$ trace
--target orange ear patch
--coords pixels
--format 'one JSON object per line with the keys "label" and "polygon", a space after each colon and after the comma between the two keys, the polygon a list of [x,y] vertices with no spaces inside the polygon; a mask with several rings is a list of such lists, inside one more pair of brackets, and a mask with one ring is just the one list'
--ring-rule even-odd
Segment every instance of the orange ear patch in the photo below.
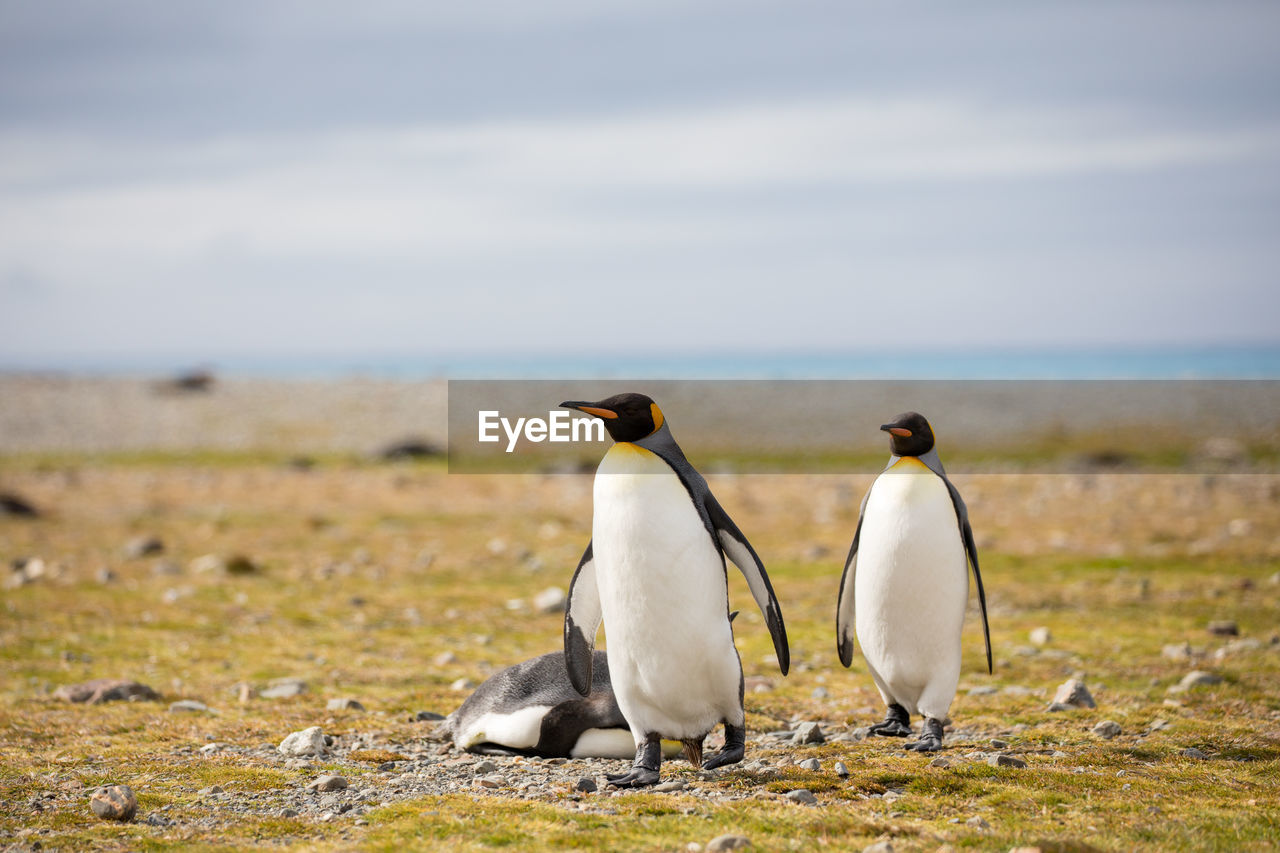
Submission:
{"label": "orange ear patch", "polygon": [[664,422],[664,416],[660,409],[656,403],[651,403],[651,414],[654,424],[654,432],[661,428]]}

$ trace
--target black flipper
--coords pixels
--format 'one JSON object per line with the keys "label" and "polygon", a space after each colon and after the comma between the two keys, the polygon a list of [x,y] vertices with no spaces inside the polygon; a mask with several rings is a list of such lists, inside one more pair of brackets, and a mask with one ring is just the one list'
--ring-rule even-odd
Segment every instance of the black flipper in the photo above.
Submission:
{"label": "black flipper", "polygon": [[767,573],[759,557],[743,534],[714,497],[708,491],[705,504],[710,522],[716,534],[717,542],[725,554],[741,571],[765,619],[772,638],[781,673],[785,676],[789,670],[789,645],[781,610]]}
{"label": "black flipper", "polygon": [[604,693],[596,692],[585,698],[575,699],[560,703],[547,712],[542,721],[539,741],[530,752],[535,755],[553,757],[568,757],[581,735],[589,729],[627,729],[627,724],[611,692]]}
{"label": "black flipper", "polygon": [[582,696],[587,696],[591,691],[594,643],[602,618],[591,543],[589,543],[578,565],[571,583],[565,614],[564,629],[564,650],[566,666],[571,684]]}
{"label": "black flipper", "polygon": [[852,664],[855,641],[855,605],[854,588],[856,572],[856,560],[859,546],[861,529],[866,506],[870,495],[869,488],[860,506],[858,521],[849,553],[846,560],[839,587],[836,628],[838,656],[843,666],[848,667]]}

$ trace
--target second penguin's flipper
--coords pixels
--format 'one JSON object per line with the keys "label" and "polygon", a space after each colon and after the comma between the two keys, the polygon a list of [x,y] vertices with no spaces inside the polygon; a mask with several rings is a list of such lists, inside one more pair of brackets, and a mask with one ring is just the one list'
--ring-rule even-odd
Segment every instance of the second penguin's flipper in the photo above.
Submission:
{"label": "second penguin's flipper", "polygon": [[590,693],[592,678],[594,644],[602,618],[602,613],[595,571],[592,544],[589,543],[576,570],[570,587],[564,622],[564,649],[566,666],[571,684],[583,697]]}
{"label": "second penguin's flipper", "polygon": [[855,611],[855,603],[854,587],[856,572],[856,563],[863,517],[870,494],[869,489],[860,506],[858,521],[849,553],[844,568],[839,588],[836,627],[838,656],[843,666],[847,667],[851,665],[854,651]]}
{"label": "second penguin's flipper", "polygon": [[706,507],[711,525],[715,532],[717,541],[727,557],[739,568],[746,580],[754,598],[766,620],[773,642],[781,673],[785,676],[789,670],[789,645],[781,609],[765,569],[757,554],[740,530],[711,494],[707,494]]}

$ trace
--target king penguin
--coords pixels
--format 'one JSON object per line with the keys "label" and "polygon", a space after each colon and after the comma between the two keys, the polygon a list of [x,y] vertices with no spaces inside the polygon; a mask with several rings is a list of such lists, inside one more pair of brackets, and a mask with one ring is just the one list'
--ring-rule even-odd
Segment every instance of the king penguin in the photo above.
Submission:
{"label": "king penguin", "polygon": [[936,451],[934,435],[927,419],[910,411],[879,427],[890,434],[891,459],[865,496],[841,582],[837,612],[837,648],[844,667],[852,663],[854,630],[875,684],[889,709],[885,720],[869,728],[872,735],[909,737],[911,713],[924,715],[921,737],[907,748],[925,753],[942,748],[943,722],[956,693],[961,665],[961,635],[968,595],[968,564],[972,566],[981,612],[989,673],[992,665],[986,602],[974,540],[966,507],[956,487],[949,481]]}
{"label": "king penguin", "polygon": [[663,738],[682,741],[693,766],[701,765],[703,737],[721,722],[725,727],[725,745],[705,762],[707,770],[741,761],[746,750],[742,667],[733,639],[728,601],[726,556],[741,570],[770,630],[781,673],[789,672],[789,648],[781,610],[764,567],[756,553],[678,446],[658,405],[644,394],[624,393],[596,402],[570,401],[559,405],[601,418],[614,443],[598,466],[594,482],[592,536],[571,583],[564,627],[565,661],[572,685],[585,697],[592,689],[594,640],[602,621],[607,632],[607,660],[617,703],[635,741],[635,758],[630,772],[608,777],[614,787],[644,787],[658,782]]}

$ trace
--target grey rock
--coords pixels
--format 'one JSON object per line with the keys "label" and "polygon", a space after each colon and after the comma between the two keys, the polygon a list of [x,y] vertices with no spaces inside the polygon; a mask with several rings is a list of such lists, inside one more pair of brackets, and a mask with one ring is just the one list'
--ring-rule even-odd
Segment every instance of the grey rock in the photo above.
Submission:
{"label": "grey rock", "polygon": [[143,557],[164,553],[165,548],[163,542],[158,537],[150,535],[134,537],[126,543],[123,550],[124,556],[129,559],[139,559]]}
{"label": "grey rock", "polygon": [[965,824],[970,827],[985,831],[991,828],[989,823],[979,816],[974,816],[965,821]]}
{"label": "grey rock", "polygon": [[1060,685],[1052,700],[1052,704],[1061,704],[1073,707],[1094,709],[1096,704],[1083,680],[1072,678]]}
{"label": "grey rock", "polygon": [[818,802],[816,797],[812,792],[807,789],[798,789],[788,792],[785,796],[788,800],[802,805],[815,806]]}
{"label": "grey rock", "polygon": [[336,698],[328,700],[325,710],[336,711],[348,710],[363,711],[367,709],[358,701],[351,698]]}
{"label": "grey rock", "polygon": [[846,765],[842,762],[836,762],[834,766],[834,771],[837,776],[843,778],[848,777],[850,774]]}
{"label": "grey rock", "polygon": [[816,771],[820,771],[820,763],[818,759],[814,758],[810,758],[798,762],[797,766],[807,770]]}
{"label": "grey rock", "polygon": [[746,848],[752,846],[750,839],[744,836],[731,834],[723,834],[710,840],[705,847],[706,853],[723,853],[723,851],[732,851]]}
{"label": "grey rock", "polygon": [[1210,634],[1217,636],[1239,636],[1239,629],[1237,623],[1231,620],[1215,620],[1208,623],[1207,629]]}
{"label": "grey rock", "polygon": [[567,594],[561,587],[548,587],[534,596],[532,600],[534,608],[540,613],[546,614],[564,612]]}
{"label": "grey rock", "polygon": [[90,804],[93,813],[101,819],[128,822],[134,818],[138,807],[138,803],[134,793],[128,785],[113,785],[103,787],[96,790],[91,797]]}
{"label": "grey rock", "polygon": [[939,768],[947,768],[951,766],[951,762],[947,757],[939,757],[935,758],[930,762],[929,766]]}
{"label": "grey rock", "polygon": [[819,724],[815,722],[801,722],[795,727],[793,735],[793,742],[797,744],[820,744],[825,743],[826,739]]}
{"label": "grey rock", "polygon": [[1049,644],[1052,639],[1051,630],[1047,627],[1042,626],[1034,629],[1030,632],[1029,636],[1030,642],[1036,646],[1044,646]]}
{"label": "grey rock", "polygon": [[1004,740],[996,738],[991,738],[990,743],[991,747],[998,750],[1007,748],[1009,744]]}
{"label": "grey rock", "polygon": [[973,696],[992,695],[997,693],[999,689],[996,685],[980,685],[969,689],[968,694]]}
{"label": "grey rock", "polygon": [[1189,642],[1185,642],[1179,643],[1165,644],[1162,648],[1162,657],[1171,660],[1182,661],[1189,660],[1196,655]]}
{"label": "grey rock", "polygon": [[1171,687],[1168,692],[1173,693],[1185,692],[1195,687],[1216,685],[1222,682],[1222,677],[1214,673],[1198,670],[1187,673],[1178,684]]}
{"label": "grey rock", "polygon": [[880,840],[869,845],[863,848],[862,853],[893,853],[894,848],[890,840]]}
{"label": "grey rock", "polygon": [[1110,739],[1122,734],[1122,727],[1116,722],[1109,720],[1104,720],[1096,724],[1091,731],[1095,734],[1105,739]]}
{"label": "grey rock", "polygon": [[677,792],[683,790],[687,787],[687,783],[683,780],[673,780],[654,786],[651,790],[656,793],[662,793]]}
{"label": "grey rock", "polygon": [[213,785],[200,790],[197,796],[206,797],[226,792],[220,785]]}
{"label": "grey rock", "polygon": [[475,783],[481,787],[489,789],[497,789],[503,786],[505,780],[501,777],[495,774],[491,774],[475,778]]}
{"label": "grey rock", "polygon": [[488,759],[484,759],[474,766],[472,770],[475,775],[484,775],[496,771],[497,767],[496,763]]}
{"label": "grey rock", "polygon": [[1198,748],[1190,747],[1182,750],[1181,754],[1185,757],[1201,760],[1208,759],[1209,755]]}
{"label": "grey rock", "polygon": [[581,777],[575,785],[575,790],[584,793],[593,793],[597,791],[598,787],[596,781],[591,777]]}
{"label": "grey rock", "polygon": [[415,713],[411,719],[414,722],[422,722],[443,721],[447,717],[438,713],[429,711],[420,711]]}
{"label": "grey rock", "polygon": [[343,790],[348,787],[348,781],[344,776],[327,774],[319,777],[306,786],[307,790],[311,790],[319,792],[330,792]]}
{"label": "grey rock", "polygon": [[301,678],[291,677],[272,679],[267,687],[259,693],[260,698],[271,699],[293,698],[304,693],[308,690],[307,682]]}
{"label": "grey rock", "polygon": [[1075,706],[1059,702],[1053,702],[1045,709],[1050,712],[1060,712],[1074,710]]}
{"label": "grey rock", "polygon": [[299,816],[299,811],[293,808],[283,808],[279,813],[279,817],[284,818],[295,818]]}
{"label": "grey rock", "polygon": [[829,692],[825,686],[817,686],[811,693],[811,697],[817,699],[824,699],[829,698]]}
{"label": "grey rock", "polygon": [[96,704],[111,701],[130,701],[157,700],[161,697],[154,689],[135,681],[102,678],[73,685],[64,685],[53,692],[54,698],[75,703]]}
{"label": "grey rock", "polygon": [[996,767],[1026,768],[1028,766],[1025,760],[1016,756],[1003,753],[991,755],[985,760],[989,766]]}
{"label": "grey rock", "polygon": [[303,730],[294,732],[289,735],[276,747],[281,754],[296,757],[324,755],[327,750],[326,736],[318,725]]}
{"label": "grey rock", "polygon": [[209,712],[210,708],[205,704],[196,700],[185,699],[173,702],[169,706],[168,710],[172,712]]}

